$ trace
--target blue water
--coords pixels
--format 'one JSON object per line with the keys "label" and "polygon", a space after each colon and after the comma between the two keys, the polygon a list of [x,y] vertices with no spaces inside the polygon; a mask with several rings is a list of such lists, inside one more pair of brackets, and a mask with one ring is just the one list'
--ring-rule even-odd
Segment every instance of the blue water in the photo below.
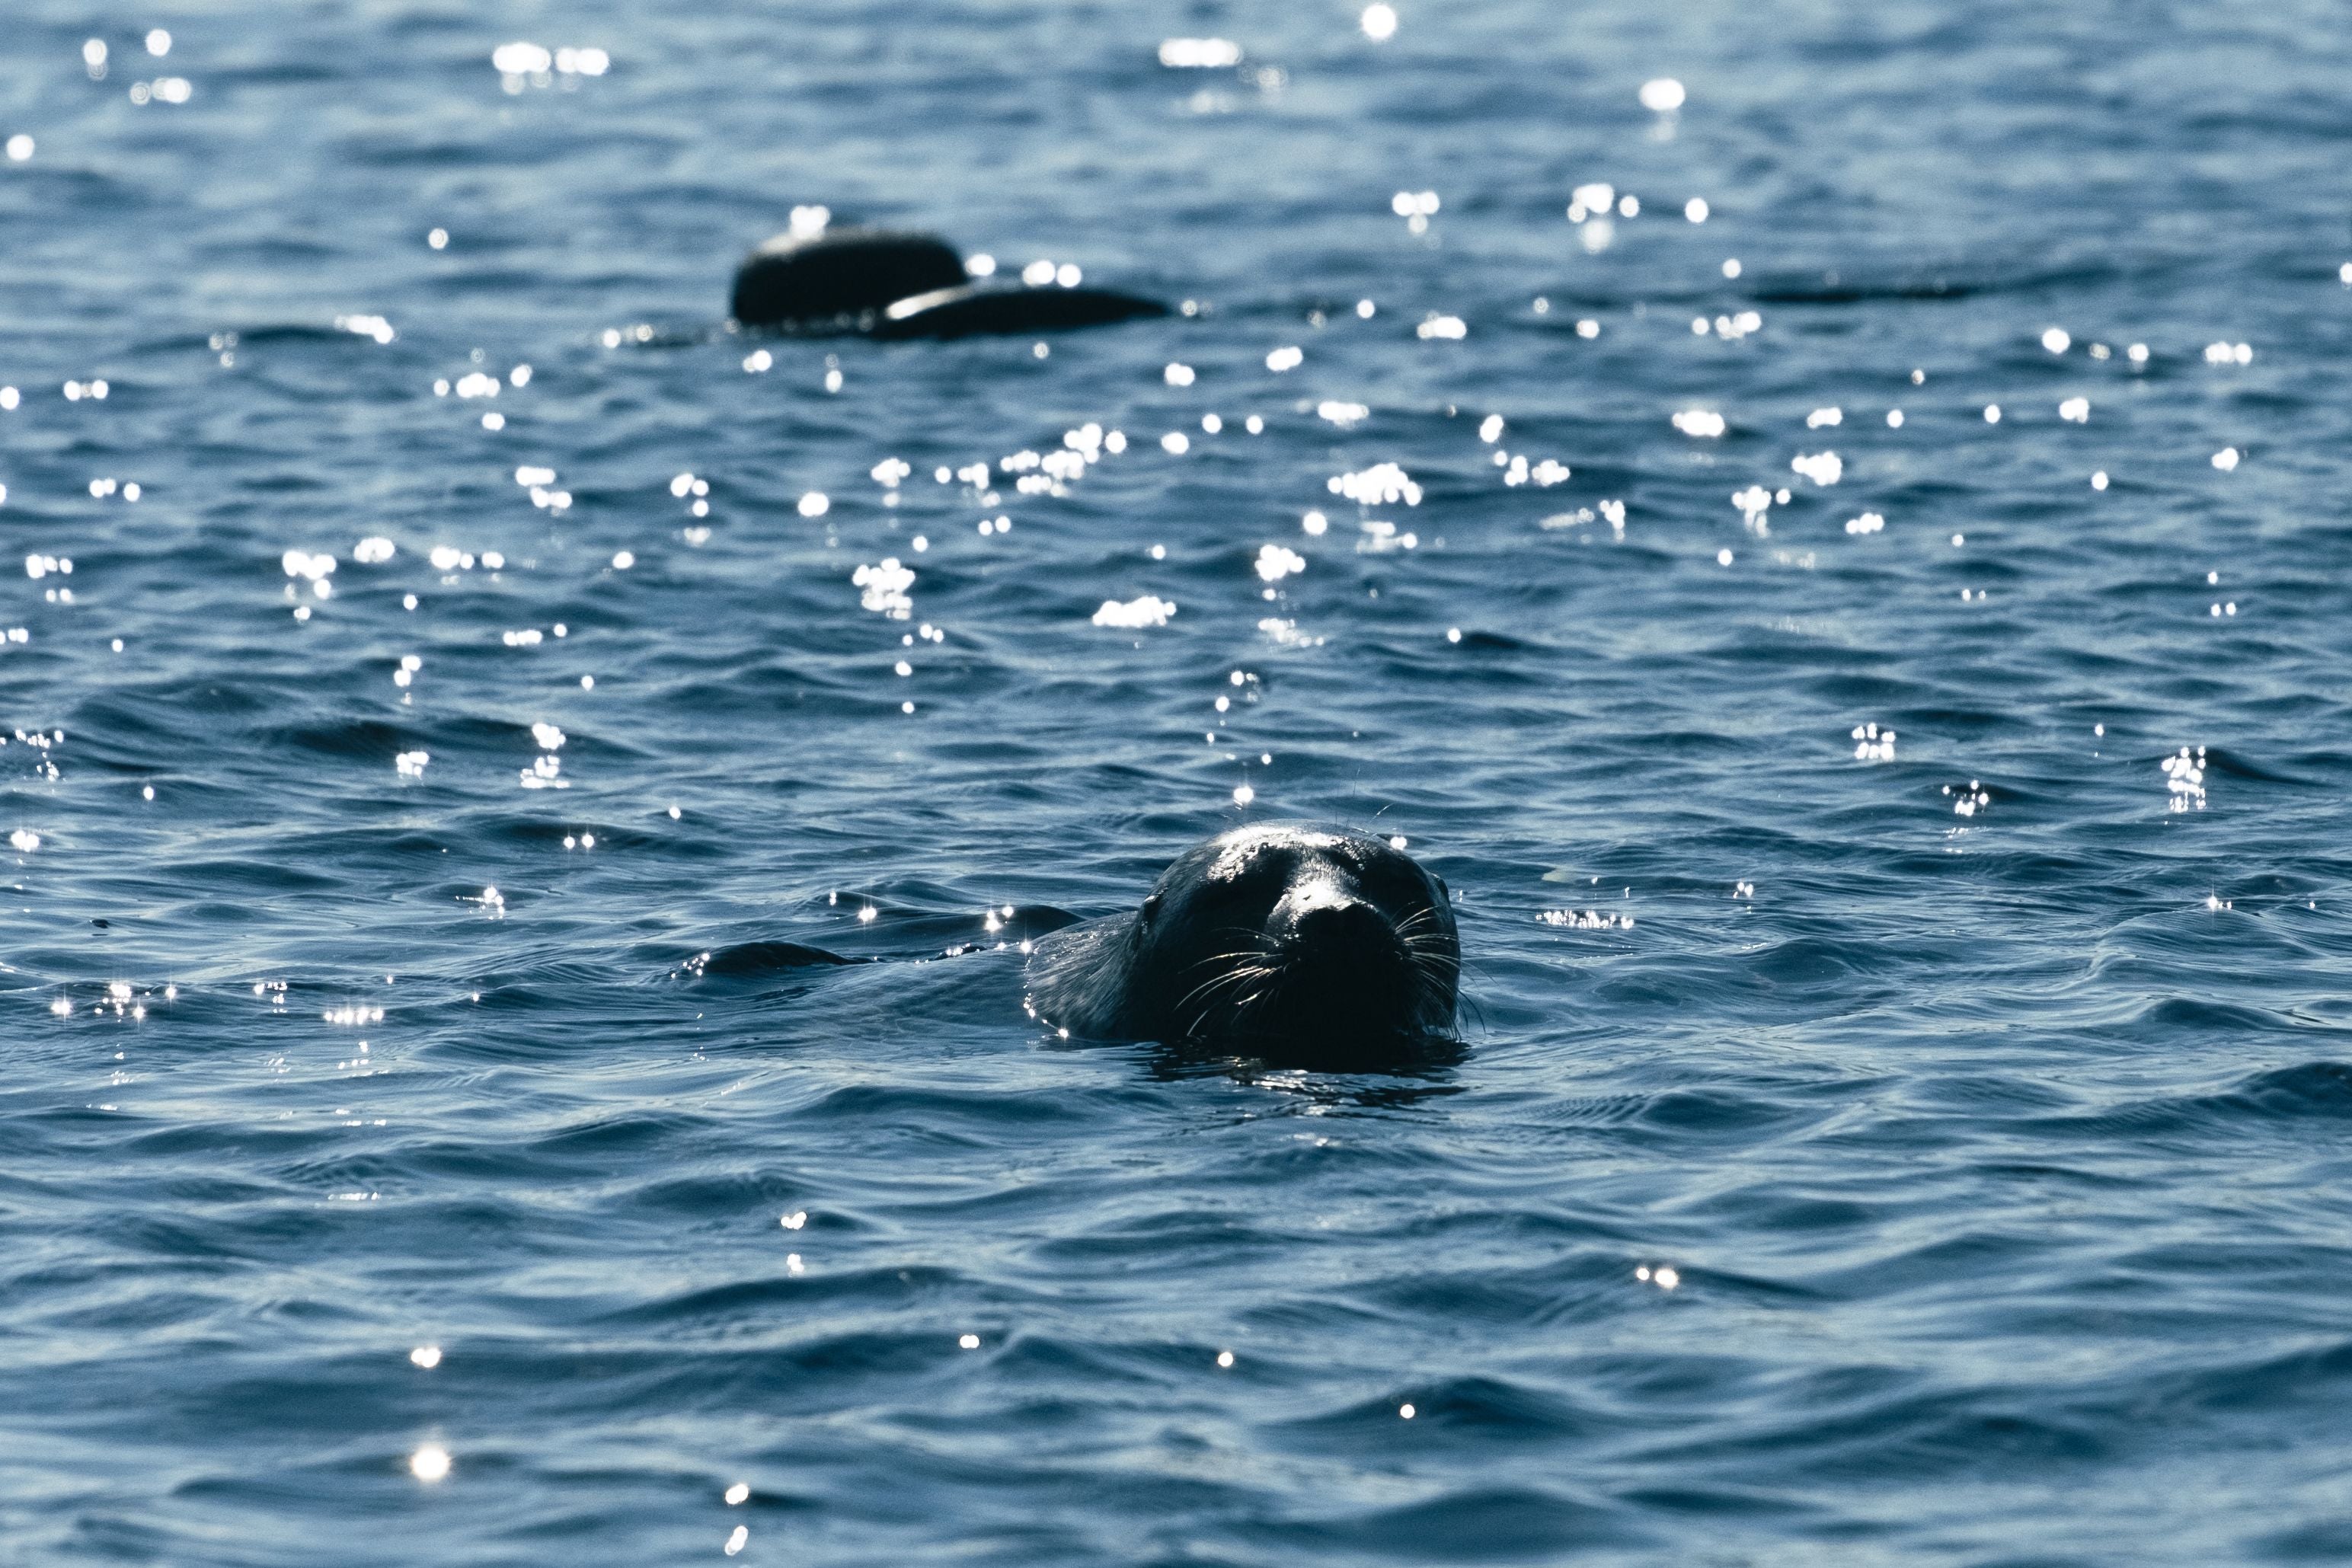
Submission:
{"label": "blue water", "polygon": [[[1,830],[0,1559],[181,1564],[1148,1563],[2207,1563],[2352,1560],[2352,683],[2343,76],[2352,16],[2338,5],[1420,4],[1376,43],[1349,5],[877,3],[163,7],[138,16],[18,0],[0,40],[0,190],[1,535],[32,563],[0,601]],[[1398,835],[1455,890],[1467,967],[1462,1049],[1412,1076],[1307,1075],[1040,1038],[990,907],[1117,911],[1195,839],[1245,818],[1320,818]],[[732,263],[804,204],[1195,305],[1193,314],[1033,343],[754,342],[721,329]],[[722,977],[689,960],[755,941],[797,941],[890,963]],[[610,68],[500,80],[494,48],[602,48]],[[1164,68],[1163,39],[1233,40],[1239,67]],[[1331,485],[1388,463],[1415,489],[1363,506]],[[1093,623],[1147,596],[1177,607],[1160,626]]]}

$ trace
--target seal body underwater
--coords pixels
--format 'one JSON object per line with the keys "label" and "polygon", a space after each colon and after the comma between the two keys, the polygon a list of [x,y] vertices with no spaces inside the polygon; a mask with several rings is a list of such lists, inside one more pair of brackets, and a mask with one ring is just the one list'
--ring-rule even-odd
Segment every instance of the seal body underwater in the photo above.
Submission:
{"label": "seal body underwater", "polygon": [[1330,1062],[1376,1058],[1415,1041],[1442,1039],[1454,1023],[1460,966],[1458,936],[1444,883],[1383,840],[1342,830],[1262,823],[1232,830],[1177,858],[1135,913],[1068,927],[1041,939],[1028,963],[1029,1009],[1049,1027],[1088,1038],[1146,1040]]}
{"label": "seal body underwater", "polygon": [[1061,286],[1006,287],[970,284],[904,298],[887,307],[869,330],[877,339],[892,340],[1022,334],[1099,325],[1171,314],[1161,303],[1113,290]]}
{"label": "seal body underwater", "polygon": [[861,334],[893,340],[1035,333],[1170,314],[1167,307],[1154,300],[1104,288],[973,281],[958,252],[935,235],[880,229],[844,228],[815,235],[787,233],[762,243],[743,261],[734,279],[730,313],[744,327],[790,332]]}

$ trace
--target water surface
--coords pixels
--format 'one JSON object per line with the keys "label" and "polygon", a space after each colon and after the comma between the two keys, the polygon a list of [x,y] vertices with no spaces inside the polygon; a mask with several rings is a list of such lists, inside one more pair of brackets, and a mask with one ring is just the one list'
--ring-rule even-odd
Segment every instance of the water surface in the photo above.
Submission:
{"label": "water surface", "polygon": [[[1407,5],[1384,42],[1347,5],[384,5],[107,15],[26,0],[0,50],[0,532],[26,570],[0,603],[0,1536],[26,1561],[250,1564],[604,1562],[2189,1563],[2352,1557],[2347,1441],[2347,627],[2343,10],[2330,5]],[[1280,1073],[1040,1038],[992,909],[1118,910],[1199,836],[1261,818],[1321,818],[1400,836],[1455,889],[1469,975],[1462,1049],[1402,1076]],[[751,341],[719,323],[734,259],[805,205],[1192,304],[1190,316],[1034,342]],[[767,940],[893,961],[729,977],[690,960]],[[525,39],[574,66],[502,80],[492,51]],[[1238,65],[1163,68],[1164,40],[1215,37]]]}

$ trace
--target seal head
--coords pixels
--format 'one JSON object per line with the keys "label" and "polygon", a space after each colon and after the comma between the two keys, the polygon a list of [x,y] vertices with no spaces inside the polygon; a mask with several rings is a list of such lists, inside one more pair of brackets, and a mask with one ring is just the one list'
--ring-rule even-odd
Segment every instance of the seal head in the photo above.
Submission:
{"label": "seal head", "polygon": [[1105,288],[973,282],[958,253],[937,235],[852,226],[812,235],[786,232],[761,244],[742,262],[734,280],[730,313],[744,328],[803,335],[863,334],[884,340],[940,339],[1021,334],[1087,327],[1171,314],[1165,304]]}
{"label": "seal head", "polygon": [[803,331],[858,331],[869,329],[877,314],[898,300],[960,286],[967,281],[966,267],[955,250],[937,236],[926,234],[845,227],[814,235],[785,233],[762,243],[742,264],[734,280],[730,314],[744,326]]}
{"label": "seal head", "polygon": [[1374,1057],[1402,1043],[1444,1036],[1454,1020],[1460,965],[1457,931],[1444,883],[1385,841],[1345,831],[1264,823],[1232,830],[1173,862],[1136,913],[1056,932],[1040,943],[1028,968],[1031,1011],[1047,1024],[1077,1035],[1233,1048],[1255,1054],[1328,1061]]}

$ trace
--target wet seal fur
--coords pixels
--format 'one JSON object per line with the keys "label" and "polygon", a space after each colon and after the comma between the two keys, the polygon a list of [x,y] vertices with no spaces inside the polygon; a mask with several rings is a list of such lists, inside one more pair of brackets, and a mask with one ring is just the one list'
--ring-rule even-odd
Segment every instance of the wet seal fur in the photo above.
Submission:
{"label": "wet seal fur", "polygon": [[790,328],[806,331],[856,331],[897,300],[965,284],[969,276],[959,254],[936,235],[846,227],[812,235],[791,233],[776,235],[756,247],[737,271],[730,301],[731,316],[746,326]]}
{"label": "wet seal fur", "polygon": [[1274,1061],[1345,1069],[1391,1061],[1420,1044],[1446,1040],[1455,1019],[1460,967],[1458,934],[1444,882],[1383,840],[1342,830],[1292,824],[1259,824],[1231,830],[1176,859],[1134,913],[1072,926],[1039,940],[1027,966],[1029,1010],[1049,1028],[1086,1038],[1139,1040],[1244,1052]]}
{"label": "wet seal fur", "polygon": [[845,227],[815,235],[781,234],[757,246],[736,272],[730,313],[743,327],[798,334],[860,334],[888,340],[1034,333],[1169,315],[1166,305],[1107,288],[973,282],[958,253],[939,236],[922,233]]}

